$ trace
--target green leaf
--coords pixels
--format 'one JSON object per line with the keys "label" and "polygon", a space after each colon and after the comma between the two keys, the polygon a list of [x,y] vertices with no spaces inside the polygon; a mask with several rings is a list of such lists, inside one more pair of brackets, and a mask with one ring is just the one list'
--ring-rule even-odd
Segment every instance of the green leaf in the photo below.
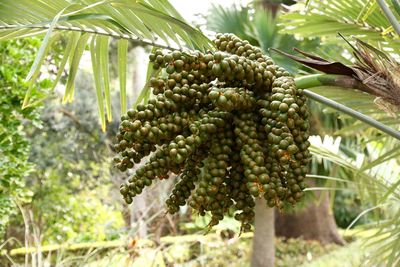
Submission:
{"label": "green leaf", "polygon": [[99,52],[100,70],[101,75],[103,78],[104,91],[105,95],[106,108],[107,118],[110,123],[112,121],[111,102],[110,86],[109,75],[109,37],[105,36],[100,36],[98,37],[99,45]]}
{"label": "green leaf", "polygon": [[42,30],[38,29],[35,31],[30,30],[32,29],[20,29],[14,30],[16,29],[13,29],[9,30],[5,30],[1,32],[0,33],[0,41],[9,40],[16,38],[23,38],[47,32],[47,30]]}
{"label": "green leaf", "polygon": [[[108,22],[113,25],[117,27],[121,32],[127,34],[132,32],[128,30],[128,29],[108,15],[98,14],[76,14],[78,15],[73,15],[64,17],[59,21],[62,22],[71,22],[77,20],[77,21],[82,20],[89,22],[95,20],[101,21],[104,22]],[[47,23],[43,23],[44,25]]]}
{"label": "green leaf", "polygon": [[29,72],[26,78],[26,82],[33,78],[33,76],[37,75],[37,73],[39,73],[41,65],[45,55],[45,52],[49,50],[49,46],[51,45],[50,40],[53,30],[59,19],[66,9],[70,7],[70,5],[68,5],[68,6],[62,9],[53,19],[42,42],[41,46],[36,56],[34,63],[33,63]]}
{"label": "green leaf", "polygon": [[[29,105],[30,98],[33,92],[34,84],[36,81],[36,79],[40,73],[40,68],[36,70],[35,70],[32,75],[28,83],[28,89],[25,95],[24,100],[22,106],[23,109],[27,108]],[[47,53],[53,43],[58,40],[60,36],[59,34],[56,34],[52,36],[48,42],[48,44],[45,49],[41,55],[41,58],[37,61],[42,62],[44,57]]]}
{"label": "green leaf", "polygon": [[171,15],[173,17],[177,18],[182,21],[186,21],[184,19],[178,11],[166,0],[148,0],[150,4],[151,5],[158,10],[165,10],[167,14]]}
{"label": "green leaf", "polygon": [[320,37],[324,45],[329,43],[338,45],[337,38],[337,31],[340,31],[343,35],[350,36],[354,36],[368,42],[377,47],[396,50],[400,48],[400,43],[395,34],[389,32],[385,32],[391,25],[382,12],[373,12],[376,8],[376,1],[365,1],[357,0],[350,3],[346,0],[337,0],[333,1],[316,1],[310,2],[307,13],[303,12],[301,8],[294,12],[289,12],[280,17],[280,24],[282,32],[295,34],[301,37]]}
{"label": "green leaf", "polygon": [[[147,98],[148,95],[150,95],[150,91],[149,82],[146,82],[145,86],[144,87],[141,91],[137,99],[133,105],[133,108],[136,108],[143,100]],[[160,72],[155,70],[150,69],[151,77],[152,77],[156,76],[157,72]],[[149,72],[149,67],[148,70]]]}
{"label": "green leaf", "polygon": [[75,79],[79,66],[80,60],[87,44],[88,39],[90,38],[90,34],[83,34],[79,39],[74,52],[72,52],[73,54],[72,59],[70,56],[70,64],[69,73],[68,77],[64,96],[63,101],[64,104],[68,101],[72,101],[73,99],[74,92],[75,86]]}
{"label": "green leaf", "polygon": [[399,190],[400,183],[400,179],[395,183],[386,191],[385,195],[381,198],[381,202],[382,202],[386,201],[389,197],[390,196],[394,194],[395,194],[396,190]]}
{"label": "green leaf", "polygon": [[[323,90],[329,91],[335,88],[338,90],[334,93],[339,96],[340,87],[334,87],[326,86],[319,86],[321,87],[316,87],[310,88],[313,90],[304,90],[304,94],[308,97],[312,99],[330,107],[334,109],[342,112],[379,130],[399,140],[400,140],[400,132],[386,125],[380,121],[378,121],[371,117],[365,115],[360,112],[356,109],[354,109],[348,106],[335,101],[334,98],[325,97],[314,92]],[[352,92],[348,88],[349,92]],[[347,90],[342,88],[342,90]],[[354,99],[351,100],[354,101]]]}
{"label": "green leaf", "polygon": [[96,92],[97,104],[98,108],[99,116],[101,123],[102,130],[105,131],[106,129],[106,121],[104,108],[103,91],[103,86],[101,74],[99,55],[99,51],[98,51],[100,46],[98,43],[98,38],[94,37],[91,42],[90,45],[91,59],[94,79]]}
{"label": "green leaf", "polygon": [[59,81],[62,75],[69,58],[72,53],[70,52],[75,50],[80,36],[81,34],[78,32],[70,32],[67,37],[68,41],[63,57],[58,67],[58,72],[53,84],[52,90],[55,88]]}
{"label": "green leaf", "polygon": [[[154,33],[158,36],[169,46],[170,46],[169,40],[166,34],[164,33],[163,28],[166,28],[166,25],[160,24],[159,23],[159,27],[157,27],[153,28]],[[139,19],[146,25],[148,25],[152,23],[153,19],[153,17],[148,15],[149,14],[138,14]]]}
{"label": "green leaf", "polygon": [[127,109],[126,104],[126,83],[127,61],[128,41],[122,39],[118,41],[118,72],[120,88],[120,95],[121,111],[121,115],[126,113]]}
{"label": "green leaf", "polygon": [[[352,174],[352,177],[358,178],[354,180],[359,187],[359,192],[367,192],[369,200],[376,204],[376,201],[373,201],[373,198],[377,199],[375,195],[386,191],[388,187],[375,177],[370,175],[366,172],[360,172],[358,166],[354,163],[345,157],[341,154],[334,153],[322,147],[317,147],[313,145],[310,147],[310,151],[315,157],[324,159],[329,161],[339,166],[348,172]],[[367,198],[361,195],[362,199]]]}
{"label": "green leaf", "polygon": [[400,147],[398,146],[393,146],[395,147],[382,155],[381,154],[378,158],[366,165],[361,168],[360,171],[364,171],[370,169],[371,169],[376,166],[388,161],[389,160],[397,158],[399,155],[400,157]]}
{"label": "green leaf", "polygon": [[141,38],[145,38],[155,42],[155,38],[154,33],[153,33],[148,29],[132,10],[126,9],[120,9],[120,11],[121,15],[127,19],[128,19],[129,23],[129,30],[130,28],[133,33],[136,29],[137,32],[136,36],[141,36]]}
{"label": "green leaf", "polygon": [[[366,3],[363,9],[367,9],[365,13],[361,18],[362,21],[366,21],[371,14],[373,14],[373,13],[376,9],[378,7],[376,1],[370,0]],[[369,7],[369,5],[371,2],[372,4]]]}
{"label": "green leaf", "polygon": [[330,191],[343,190],[341,191],[346,190],[351,190],[351,189],[339,187],[308,187],[303,190],[304,191]]}
{"label": "green leaf", "polygon": [[[139,104],[144,100],[145,104],[148,101],[151,91],[149,84],[150,80],[150,78],[155,77],[160,73],[161,69],[154,70],[153,66],[153,62],[149,62],[147,69],[146,79],[146,83],[140,93],[138,97],[133,106],[133,108],[136,108],[138,104]],[[155,48],[151,51],[153,52],[156,50]]]}
{"label": "green leaf", "polygon": [[393,6],[398,15],[400,16],[400,2],[397,0],[391,0]]}
{"label": "green leaf", "polygon": [[351,183],[353,182],[345,179],[342,179],[340,178],[327,176],[319,175],[308,174],[307,177],[309,178],[313,178],[328,180],[337,181],[345,183]]}
{"label": "green leaf", "polygon": [[384,207],[386,205],[379,204],[381,205],[377,205],[371,208],[369,208],[361,212],[350,224],[346,229],[347,230],[351,228],[361,217],[370,212],[376,209]]}
{"label": "green leaf", "polygon": [[[102,35],[106,38],[113,38],[129,40],[137,45],[148,46],[171,49],[183,46],[191,49],[214,50],[215,46],[202,32],[188,24],[170,3],[165,0],[132,1],[128,0],[78,0],[74,1],[62,0],[43,1],[39,0],[2,0],[0,11],[0,39],[7,40],[13,38],[22,38],[46,33],[39,53],[28,77],[32,81],[40,73],[40,69],[46,54],[50,46],[50,41],[56,33],[62,35],[67,33],[68,39],[66,49],[59,65],[59,72],[56,76],[54,86],[60,81],[64,69],[69,68],[65,93],[63,97],[63,102],[72,101],[74,93],[74,80],[78,70],[79,62],[86,45],[85,41],[98,35]],[[111,121],[111,105],[108,72],[109,59],[97,51],[95,60],[99,65],[102,80],[96,88],[103,90],[101,95],[106,104],[107,119]],[[126,110],[126,88],[126,82],[122,82],[126,77],[120,77],[121,103],[121,108]],[[33,83],[27,93],[24,103],[26,107],[32,94]],[[150,91],[143,91],[141,101],[150,99]],[[119,60],[119,65],[121,75],[125,73],[123,60]],[[102,42],[95,41],[95,48]],[[154,43],[162,38],[164,42]],[[175,47],[168,47],[168,41]],[[103,48],[108,46],[101,44]]]}

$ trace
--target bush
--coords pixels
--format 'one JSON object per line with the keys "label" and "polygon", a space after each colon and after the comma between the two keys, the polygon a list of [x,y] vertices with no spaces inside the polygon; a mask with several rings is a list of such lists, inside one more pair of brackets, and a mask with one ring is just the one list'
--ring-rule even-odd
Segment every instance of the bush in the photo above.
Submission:
{"label": "bush", "polygon": [[[334,204],[333,207],[335,220],[337,225],[341,228],[347,228],[353,221],[362,211],[367,208],[362,206],[359,198],[355,192],[349,191],[337,191],[335,194]],[[353,226],[353,227],[360,224],[367,222],[367,217],[363,215]]]}

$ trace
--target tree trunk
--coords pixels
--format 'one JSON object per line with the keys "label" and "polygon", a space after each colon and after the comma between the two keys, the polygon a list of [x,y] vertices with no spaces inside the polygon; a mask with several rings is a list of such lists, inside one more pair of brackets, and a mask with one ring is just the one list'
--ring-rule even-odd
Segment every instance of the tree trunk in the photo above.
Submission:
{"label": "tree trunk", "polygon": [[303,209],[296,213],[292,214],[284,214],[277,212],[275,213],[276,235],[279,236],[296,238],[298,237],[302,237],[307,240],[317,240],[324,244],[333,243],[343,245],[344,241],[338,232],[335,220],[329,204],[329,194],[327,193],[322,194],[316,194],[319,201],[310,203],[307,208]]}
{"label": "tree trunk", "polygon": [[274,267],[275,251],[275,247],[274,214],[274,209],[267,207],[264,199],[256,199],[255,214],[255,227],[253,241],[252,261],[251,264],[252,267]]}
{"label": "tree trunk", "polygon": [[[144,190],[142,193],[135,197],[133,203],[129,205],[130,211],[130,227],[135,226],[138,228],[136,233],[137,237],[142,238],[148,238],[148,225],[146,221],[150,213],[148,199],[148,190]],[[130,50],[131,57],[134,58],[132,70],[132,99],[137,99],[141,90],[145,84],[146,74],[146,67],[145,62],[147,62],[147,56],[143,47],[137,46]],[[139,164],[135,164],[135,168],[130,172],[132,173],[136,172],[137,169],[143,166],[143,162]]]}

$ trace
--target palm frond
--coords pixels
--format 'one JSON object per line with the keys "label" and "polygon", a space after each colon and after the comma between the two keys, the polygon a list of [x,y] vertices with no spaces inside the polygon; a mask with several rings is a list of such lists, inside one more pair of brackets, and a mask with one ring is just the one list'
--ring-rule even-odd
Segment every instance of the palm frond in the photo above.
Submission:
{"label": "palm frond", "polygon": [[44,1],[36,0],[32,1],[28,0],[15,1],[5,0],[0,3],[0,27],[2,39],[19,38],[19,34],[8,35],[12,32],[21,31],[25,34],[41,34],[43,30],[60,31],[75,31],[107,35],[113,37],[131,40],[146,44],[155,45],[157,40],[161,39],[160,46],[172,45],[179,49],[179,40],[192,40],[185,44],[191,48],[201,49],[212,49],[212,44],[201,32],[187,24],[175,9],[165,0],[130,1],[126,0],[81,0],[77,1],[67,0]]}
{"label": "palm frond", "polygon": [[[291,12],[281,16],[281,25],[283,28],[283,32],[297,35],[303,37],[322,37],[325,43],[336,42],[337,34],[339,32],[346,36],[354,36],[362,40],[368,40],[372,45],[390,50],[396,49],[400,49],[400,41],[391,24],[380,10],[376,1],[355,0],[350,2],[346,0],[340,0],[330,1],[323,0],[319,1],[311,1],[306,9],[303,4],[299,4],[294,7],[299,12]],[[396,15],[397,21],[400,16]],[[394,13],[394,7],[391,7]]]}
{"label": "palm frond", "polygon": [[[211,41],[198,30],[187,24],[181,16],[167,0],[146,0],[140,1],[118,0],[54,0],[50,1],[32,0],[5,0],[0,2],[0,41],[37,35],[44,35],[43,42],[27,79],[33,83],[40,72],[40,68],[45,57],[51,47],[60,37],[64,37],[67,42],[64,55],[58,67],[59,71],[54,82],[58,83],[66,66],[69,72],[64,98],[64,102],[72,100],[75,88],[74,82],[82,54],[87,49],[91,50],[92,58],[97,63],[92,66],[101,73],[101,75],[94,73],[100,116],[107,116],[107,120],[112,120],[111,111],[108,46],[112,38],[117,39],[119,50],[119,57],[118,64],[121,95],[121,112],[126,111],[126,60],[127,40],[143,46],[147,45],[168,49],[181,49],[213,50],[214,46]],[[24,103],[25,107],[29,105],[31,90],[27,93]],[[104,119],[101,119],[103,130],[105,126]],[[100,111],[106,109],[106,114]]]}
{"label": "palm frond", "polygon": [[[400,24],[390,8],[389,8],[384,0],[377,0],[377,2],[385,15],[387,17],[391,24],[394,30],[395,30],[398,35],[400,35]],[[396,2],[395,2],[393,3],[398,3]]]}
{"label": "palm frond", "polygon": [[[297,87],[301,89],[309,88],[303,92],[309,98],[326,106],[324,112],[330,111],[330,113],[340,112],[346,114],[340,118],[347,119],[351,119],[351,123],[347,123],[348,126],[343,127],[335,134],[348,134],[354,137],[358,127],[373,131],[379,130],[390,136],[400,140],[400,132],[398,129],[399,119],[393,112],[389,113],[387,111],[379,110],[369,94],[360,92],[350,88],[353,83],[345,81],[344,87],[332,85],[339,79],[343,77],[347,79],[347,76],[339,75],[309,75],[295,79]],[[353,95],[359,95],[359,99]],[[350,97],[352,93],[354,98]]]}
{"label": "palm frond", "polygon": [[286,58],[278,54],[270,54],[269,49],[274,48],[278,48],[283,51],[290,52],[294,46],[311,49],[316,49],[319,43],[314,40],[304,40],[300,41],[295,39],[292,35],[279,33],[279,28],[277,24],[276,14],[268,10],[254,8],[251,5],[244,7],[233,5],[227,8],[219,5],[214,5],[210,10],[206,18],[207,22],[206,26],[210,30],[217,32],[233,33],[242,39],[248,40],[252,45],[259,46],[265,53],[270,55],[277,64],[283,67],[292,74],[296,74],[300,71],[304,71],[299,63],[289,62]]}
{"label": "palm frond", "polygon": [[128,42],[127,40],[123,40],[118,42],[118,71],[120,90],[121,114],[125,114],[127,109],[126,104],[126,82],[127,62]]}
{"label": "palm frond", "polygon": [[[241,7],[234,5],[230,7],[225,7],[218,5],[213,5],[211,9],[210,9],[206,18],[207,24],[208,29],[216,32],[233,33],[239,37],[239,38],[248,40],[251,44],[259,46],[259,40],[257,40],[249,28],[253,17],[252,12],[253,9],[250,7]],[[269,28],[275,25],[265,25],[266,28]]]}
{"label": "palm frond", "polygon": [[[343,105],[367,116],[387,126],[394,126],[393,130],[398,132],[398,127],[400,124],[400,113],[389,113],[382,107],[376,104],[375,97],[369,94],[357,90],[332,86],[318,86],[310,88],[311,91]],[[352,124],[343,128],[336,132],[336,134],[348,135],[361,134],[365,131],[371,129],[371,125],[366,124],[359,120],[355,120]],[[323,112],[338,112],[331,108],[326,108]],[[340,115],[340,118],[345,119],[352,119],[349,115]]]}
{"label": "palm frond", "polygon": [[394,9],[399,16],[400,16],[400,2],[397,0],[391,0],[391,2],[393,6]]}
{"label": "palm frond", "polygon": [[[152,77],[156,77],[160,74],[161,70],[161,69],[156,70],[154,69],[153,68],[154,63],[153,62],[149,62],[147,69],[146,78],[146,82],[134,104],[133,103],[133,108],[136,108],[137,106],[138,105],[144,101],[146,103],[148,100],[150,96],[151,91],[150,84],[150,80]],[[153,53],[155,49],[153,47]]]}
{"label": "palm frond", "polygon": [[400,262],[400,244],[399,240],[400,234],[400,222],[398,219],[400,215],[400,209],[398,203],[396,203],[389,206],[388,209],[391,209],[393,214],[388,220],[383,223],[378,221],[374,226],[379,229],[376,233],[367,239],[365,246],[371,254],[370,260],[374,265],[378,264],[382,264],[385,266],[398,266]]}
{"label": "palm frond", "polygon": [[400,64],[384,52],[357,38],[354,46],[340,34],[344,41],[352,48],[352,52],[356,60],[354,65],[346,65],[339,61],[331,62],[317,55],[308,53],[295,48],[293,49],[306,57],[305,58],[292,55],[275,49],[273,50],[295,61],[328,74],[338,74],[348,76],[351,80],[355,80],[359,83],[354,83],[358,89],[374,95],[381,99],[384,104],[394,112],[400,110],[400,83],[399,79],[400,69]]}
{"label": "palm frond", "polygon": [[[361,212],[353,222],[359,219],[366,214],[372,212],[382,214],[374,219],[375,221],[366,225],[358,226],[362,229],[374,229],[374,234],[363,237],[364,241],[365,247],[371,255],[368,259],[374,264],[378,263],[387,266],[396,266],[400,260],[398,236],[400,235],[400,224],[398,219],[400,215],[400,182],[397,178],[400,174],[398,157],[394,154],[398,153],[398,141],[387,138],[372,142],[362,149],[358,147],[355,149],[341,143],[339,152],[326,146],[322,145],[310,138],[312,144],[310,150],[315,158],[327,161],[334,166],[340,166],[338,177],[309,176],[335,182],[335,186],[340,189],[342,187],[356,191],[364,204],[371,207]],[[343,152],[347,150],[354,151],[350,157]],[[373,155],[373,158],[364,156],[365,150],[368,155]]]}

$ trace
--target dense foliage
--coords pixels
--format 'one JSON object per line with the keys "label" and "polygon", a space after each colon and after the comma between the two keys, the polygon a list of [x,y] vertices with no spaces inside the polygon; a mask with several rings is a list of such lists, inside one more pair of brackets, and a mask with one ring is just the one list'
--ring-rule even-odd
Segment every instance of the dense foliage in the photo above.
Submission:
{"label": "dense foliage", "polygon": [[29,83],[24,80],[29,71],[29,67],[33,62],[40,45],[40,39],[25,39],[23,40],[9,41],[0,43],[0,53],[1,57],[0,70],[0,178],[0,236],[3,236],[11,214],[17,213],[17,208],[16,204],[22,204],[30,200],[31,194],[30,190],[25,188],[25,176],[29,174],[32,169],[32,164],[28,163],[30,145],[26,137],[27,128],[31,127],[33,123],[39,125],[38,114],[38,106],[35,104],[22,110],[22,105],[26,92],[30,88],[35,89],[39,88],[44,89],[49,88],[51,84],[49,79],[43,78],[39,79],[39,83],[35,84]]}
{"label": "dense foliage", "polygon": [[[27,207],[33,212],[33,222],[40,230],[43,237],[43,243],[56,243],[68,240],[76,242],[113,239],[119,237],[119,231],[123,231],[123,223],[121,211],[117,206],[121,202],[113,200],[113,189],[116,185],[111,181],[110,164],[109,159],[111,155],[107,145],[109,133],[103,133],[98,129],[96,107],[87,103],[92,96],[91,91],[82,91],[77,93],[74,103],[65,105],[58,103],[57,96],[45,100],[46,107],[40,117],[43,128],[28,132],[31,145],[31,151],[29,160],[35,164],[35,169],[27,179],[27,184],[33,194],[31,203]],[[77,86],[88,86],[89,81],[85,75],[77,78]],[[114,188],[115,193],[119,192]]]}
{"label": "dense foliage", "polygon": [[[0,156],[1,197],[0,206],[0,233],[3,239],[6,228],[9,233],[5,238],[14,237],[22,242],[26,233],[24,228],[37,229],[31,232],[45,244],[69,240],[74,241],[104,240],[117,238],[123,229],[122,215],[111,199],[110,193],[113,185],[110,180],[109,161],[107,155],[108,147],[104,144],[108,142],[108,134],[98,131],[96,106],[86,104],[93,96],[87,91],[78,92],[76,101],[72,104],[63,105],[57,100],[58,94],[43,93],[53,86],[51,73],[45,71],[38,78],[39,83],[26,82],[25,78],[40,46],[40,40],[35,38],[21,40],[2,42],[0,48],[2,59],[0,69]],[[32,92],[32,102],[41,99],[47,94],[52,96],[42,102],[22,108],[24,98],[30,87]],[[79,87],[86,87],[90,81],[84,74],[75,84]],[[49,63],[50,70],[54,68],[54,63],[59,61],[59,55],[56,49]],[[61,48],[63,43],[61,40],[56,48]]]}

